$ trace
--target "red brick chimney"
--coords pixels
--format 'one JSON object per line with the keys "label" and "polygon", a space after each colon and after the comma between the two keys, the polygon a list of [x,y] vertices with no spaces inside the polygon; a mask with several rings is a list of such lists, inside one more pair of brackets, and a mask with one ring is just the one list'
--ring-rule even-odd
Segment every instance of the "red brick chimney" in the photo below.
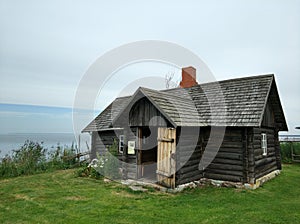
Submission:
{"label": "red brick chimney", "polygon": [[194,86],[198,84],[196,80],[196,69],[194,67],[190,66],[188,67],[182,68],[182,81],[180,83],[180,88],[186,88]]}

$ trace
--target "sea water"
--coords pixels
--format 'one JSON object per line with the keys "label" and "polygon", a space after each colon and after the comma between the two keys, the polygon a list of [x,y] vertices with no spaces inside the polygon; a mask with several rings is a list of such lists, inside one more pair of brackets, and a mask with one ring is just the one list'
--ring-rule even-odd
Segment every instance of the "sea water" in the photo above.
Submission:
{"label": "sea water", "polygon": [[8,154],[10,155],[13,151],[19,149],[25,142],[27,140],[35,142],[42,143],[43,147],[47,149],[48,152],[54,150],[59,146],[63,148],[71,148],[71,146],[79,148],[79,137],[80,139],[80,152],[85,152],[90,149],[91,138],[89,134],[80,134],[80,137],[76,136],[72,133],[10,133],[8,134],[0,134],[0,158]]}

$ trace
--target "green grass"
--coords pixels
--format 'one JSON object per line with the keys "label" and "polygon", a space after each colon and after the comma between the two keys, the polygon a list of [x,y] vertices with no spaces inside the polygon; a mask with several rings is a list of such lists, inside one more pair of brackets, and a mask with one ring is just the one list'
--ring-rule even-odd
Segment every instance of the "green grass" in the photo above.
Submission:
{"label": "green grass", "polygon": [[245,190],[230,188],[205,187],[186,191],[176,194],[169,194],[150,190],[144,193],[134,192],[122,185],[114,182],[106,183],[102,180],[75,177],[74,170],[66,170],[0,180],[0,223],[299,223],[300,217],[300,165],[284,165],[281,175],[267,183],[257,190]]}

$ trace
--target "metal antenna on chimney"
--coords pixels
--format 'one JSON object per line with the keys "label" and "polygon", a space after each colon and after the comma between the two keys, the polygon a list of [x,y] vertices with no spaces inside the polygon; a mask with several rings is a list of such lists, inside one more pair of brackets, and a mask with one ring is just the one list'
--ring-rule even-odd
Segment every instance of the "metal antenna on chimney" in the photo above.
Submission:
{"label": "metal antenna on chimney", "polygon": [[169,71],[165,76],[165,83],[166,89],[173,88],[177,87],[177,84],[173,81],[172,81],[174,77],[175,73],[175,71]]}

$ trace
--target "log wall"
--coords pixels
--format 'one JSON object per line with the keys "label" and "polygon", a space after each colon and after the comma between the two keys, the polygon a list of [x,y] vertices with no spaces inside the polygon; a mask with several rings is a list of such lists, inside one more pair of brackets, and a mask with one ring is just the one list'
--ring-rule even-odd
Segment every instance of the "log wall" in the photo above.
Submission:
{"label": "log wall", "polygon": [[[185,128],[181,130],[181,128],[177,128],[176,133],[176,140],[177,144],[176,153],[176,164],[177,170],[175,180],[176,185],[182,184],[196,180],[199,180],[202,176],[202,170],[198,169],[201,157],[203,150],[202,142],[200,137],[198,128]],[[196,142],[196,145],[191,144],[191,142]]]}
{"label": "log wall", "polygon": [[[278,132],[271,128],[226,128],[224,139],[218,152],[212,162],[204,169],[199,169],[199,165],[205,150],[209,150],[215,147],[213,143],[207,146],[211,130],[208,128],[201,128],[200,132],[194,128],[186,128],[182,133],[181,128],[177,128],[177,133],[176,140],[177,144],[176,153],[176,167],[178,167],[176,174],[176,186],[199,179],[202,177],[213,179],[249,183],[255,183],[255,180],[277,169],[281,169],[280,151],[280,147],[278,139]],[[119,132],[117,134],[113,131],[107,131],[103,132],[94,132],[92,136],[92,158],[96,158],[96,154],[104,152],[105,148],[113,144],[114,139],[118,139]],[[133,155],[122,155],[119,159],[124,161],[125,178],[137,179],[137,154]],[[125,138],[125,146],[124,151],[127,151],[126,145],[127,141],[137,140],[137,128],[132,128],[130,132],[126,135],[124,130]],[[264,157],[261,145],[261,133],[267,133],[267,141],[268,153]],[[192,145],[191,141],[196,139],[196,144]],[[138,147],[138,141],[135,146]]]}
{"label": "log wall", "polygon": [[[261,177],[277,169],[280,169],[279,165],[280,163],[278,160],[278,156],[280,156],[280,149],[278,145],[278,139],[276,139],[276,134],[274,129],[268,128],[253,128],[253,140],[254,160],[255,162],[254,167],[254,171],[255,177],[256,179]],[[263,155],[263,151],[261,147],[261,134],[266,132],[267,136],[267,155]]]}
{"label": "log wall", "polygon": [[127,151],[127,145],[126,145],[128,141],[135,141],[136,139],[136,128],[132,128],[131,131],[124,129],[126,130],[118,131],[111,131],[93,132],[92,135],[92,142],[91,159],[96,158],[98,154],[103,154],[106,150],[107,148],[113,144],[114,140],[119,141],[118,137],[120,136],[118,135],[124,135],[124,155],[120,154],[118,155],[118,159],[125,162],[126,163],[122,163],[123,174],[123,178],[136,179],[137,175],[137,159],[136,154],[134,155],[126,155]]}
{"label": "log wall", "polygon": [[123,163],[124,177],[130,179],[137,179],[137,150],[136,151],[134,155],[127,155],[127,142],[130,141],[135,141],[135,144],[136,148],[138,147],[137,136],[137,128],[131,128],[129,129],[125,129],[124,133],[125,139],[124,151],[123,160],[126,163]]}
{"label": "log wall", "polygon": [[[210,135],[210,128],[201,128],[199,137],[196,146],[192,146],[189,139],[193,138],[193,131],[192,127],[190,133],[186,132],[185,135],[180,134],[180,138],[184,139],[177,147],[177,153],[178,167],[182,167],[176,172],[176,185],[183,184],[194,180],[198,180],[202,177],[219,180],[222,180],[238,182],[247,182],[253,174],[253,171],[249,171],[249,155],[251,154],[251,150],[242,150],[246,148],[250,148],[248,137],[248,129],[242,128],[226,128],[226,129],[223,141],[217,153],[211,163],[203,169],[199,168],[200,159],[209,160],[209,151],[213,153],[218,145],[214,145],[213,141],[208,144],[207,146]],[[221,131],[217,130],[215,133],[216,137],[221,136]]]}
{"label": "log wall", "polygon": [[94,132],[92,133],[91,152],[91,160],[98,157],[97,156],[98,154],[100,155],[104,153],[107,148],[113,144],[114,140],[114,139],[118,140],[118,136],[116,136],[120,134],[120,132],[115,132],[111,130],[110,131]]}
{"label": "log wall", "polygon": [[[247,147],[247,138],[245,138],[245,128],[230,128],[226,128],[226,129],[222,144],[221,145],[218,152],[212,162],[205,168],[204,173],[204,177],[212,179],[239,182],[244,182],[245,176],[246,176],[244,164],[246,164],[248,160],[247,158],[248,154],[244,152],[243,148]],[[205,140],[207,142],[207,136]]]}
{"label": "log wall", "polygon": [[255,182],[255,161],[254,154],[253,137],[254,136],[253,133],[254,133],[253,128],[248,128],[247,131],[247,147],[248,159],[248,163],[246,167],[244,164],[244,168],[247,169],[247,176],[245,180],[244,178],[244,182],[251,183],[249,184],[254,184]]}

